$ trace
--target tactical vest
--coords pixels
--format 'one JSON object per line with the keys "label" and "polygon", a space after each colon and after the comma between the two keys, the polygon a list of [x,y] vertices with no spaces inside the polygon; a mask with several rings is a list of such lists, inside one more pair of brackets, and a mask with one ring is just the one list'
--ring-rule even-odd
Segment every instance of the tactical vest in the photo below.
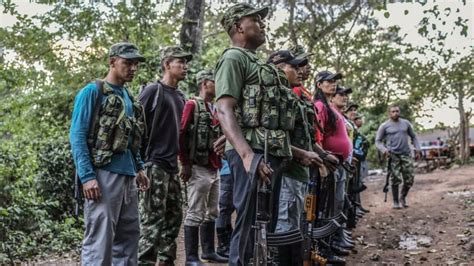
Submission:
{"label": "tactical vest", "polygon": [[189,151],[189,159],[194,164],[205,166],[209,164],[209,157],[213,150],[213,144],[217,138],[219,133],[218,130],[219,126],[212,126],[213,118],[211,113],[207,110],[205,101],[201,97],[196,97],[192,100],[195,104],[193,122],[188,125],[186,137],[186,143],[187,151]]}
{"label": "tactical vest", "polygon": [[[135,158],[138,154],[143,135],[145,132],[144,111],[142,105],[134,99],[125,87],[125,93],[127,93],[133,104],[133,117],[128,117],[125,112],[125,102],[122,97],[113,93],[113,89],[106,83],[101,81],[97,81],[98,95],[93,116],[90,130],[87,141],[93,165],[96,167],[101,167],[110,163],[113,154],[123,153],[129,148]],[[105,101],[102,101],[102,96],[106,97]]]}
{"label": "tactical vest", "polygon": [[[258,84],[249,84],[244,86],[242,93],[242,99],[236,111],[237,118],[240,126],[244,129],[254,129],[260,141],[264,140],[265,131],[269,132],[267,141],[269,150],[278,149],[284,146],[287,136],[287,132],[293,130],[295,123],[295,118],[294,114],[297,110],[297,98],[282,80],[280,71],[272,64],[267,64],[260,62],[248,54],[248,52],[238,47],[232,47],[225,50],[224,53],[229,49],[237,49],[247,56],[252,62],[258,64]],[[250,140],[250,136],[247,135],[245,139]],[[246,133],[251,134],[251,130]]]}
{"label": "tactical vest", "polygon": [[297,103],[298,111],[295,115],[295,125],[294,129],[291,133],[291,144],[296,147],[306,150],[313,151],[313,146],[312,146],[315,142],[315,135],[316,131],[315,127],[316,115],[313,104],[310,99],[307,99],[303,94]]}

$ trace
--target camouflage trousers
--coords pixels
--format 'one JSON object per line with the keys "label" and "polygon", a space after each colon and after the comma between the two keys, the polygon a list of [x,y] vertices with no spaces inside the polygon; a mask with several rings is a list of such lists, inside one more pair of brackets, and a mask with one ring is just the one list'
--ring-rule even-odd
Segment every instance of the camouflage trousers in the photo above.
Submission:
{"label": "camouflage trousers", "polygon": [[140,265],[154,265],[156,261],[166,261],[173,262],[176,258],[177,244],[176,242],[182,221],[182,204],[181,185],[178,176],[174,174],[167,173],[157,165],[155,164],[147,168],[147,175],[150,179],[151,185],[148,191],[140,195],[140,199],[139,206],[141,218],[141,232],[139,242],[139,261]]}
{"label": "camouflage trousers", "polygon": [[408,155],[392,155],[391,162],[391,184],[396,186],[401,184],[403,179],[403,186],[407,188],[411,188],[414,182],[414,162],[412,157]]}

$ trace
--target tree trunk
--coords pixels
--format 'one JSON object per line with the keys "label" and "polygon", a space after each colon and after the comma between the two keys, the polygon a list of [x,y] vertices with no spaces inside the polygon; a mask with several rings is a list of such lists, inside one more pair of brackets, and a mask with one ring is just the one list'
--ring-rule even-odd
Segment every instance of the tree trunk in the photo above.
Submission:
{"label": "tree trunk", "polygon": [[295,0],[289,0],[290,10],[288,26],[288,30],[290,34],[290,39],[293,45],[297,45],[298,43],[297,37],[296,30],[294,26],[294,22],[295,4],[296,6]]}
{"label": "tree trunk", "polygon": [[468,162],[470,150],[469,149],[469,124],[467,120],[467,114],[465,111],[463,102],[464,98],[464,94],[465,94],[463,89],[461,85],[458,89],[457,93],[458,103],[458,109],[457,107],[460,117],[460,139],[459,137],[460,146],[459,159],[460,157],[461,164],[466,164]]}
{"label": "tree trunk", "polygon": [[204,19],[205,0],[186,0],[183,21],[180,33],[180,41],[183,48],[192,53],[198,53],[201,51],[202,41],[202,35]]}

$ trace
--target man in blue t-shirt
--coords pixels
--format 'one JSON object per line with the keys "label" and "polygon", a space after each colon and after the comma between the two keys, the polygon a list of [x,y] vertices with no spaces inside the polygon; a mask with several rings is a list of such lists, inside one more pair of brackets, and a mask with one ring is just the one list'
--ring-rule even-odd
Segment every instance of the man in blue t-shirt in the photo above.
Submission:
{"label": "man in blue t-shirt", "polygon": [[84,206],[84,217],[85,229],[81,260],[83,265],[108,265],[117,264],[138,265],[138,256],[139,221],[137,187],[142,191],[149,188],[149,180],[143,170],[143,163],[138,152],[143,130],[143,119],[140,105],[131,98],[124,84],[133,79],[140,62],[146,60],[139,53],[135,45],[128,43],[118,43],[111,46],[109,53],[109,72],[104,80],[86,85],[78,94],[75,99],[70,132],[70,141],[77,174],[82,184],[85,199]]}

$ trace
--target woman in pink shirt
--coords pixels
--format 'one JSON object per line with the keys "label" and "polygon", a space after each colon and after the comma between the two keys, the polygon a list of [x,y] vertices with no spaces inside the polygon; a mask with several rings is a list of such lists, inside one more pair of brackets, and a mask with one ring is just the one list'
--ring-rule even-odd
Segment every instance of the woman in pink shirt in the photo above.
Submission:
{"label": "woman in pink shirt", "polygon": [[342,74],[338,73],[334,74],[328,71],[322,71],[317,74],[316,79],[315,107],[316,107],[320,124],[323,131],[321,135],[321,142],[323,149],[331,152],[336,155],[342,160],[346,160],[350,155],[352,151],[352,144],[347,133],[343,117],[330,103],[335,93],[337,85],[337,80],[342,79]]}
{"label": "woman in pink shirt", "polygon": [[[336,91],[337,81],[342,78],[342,74],[338,73],[334,74],[328,71],[323,71],[318,73],[315,79],[316,87],[316,92],[314,97],[314,101],[318,119],[322,128],[321,141],[323,149],[332,153],[338,157],[340,161],[340,165],[329,177],[324,187],[323,194],[326,194],[326,201],[334,198],[334,202],[326,202],[327,210],[322,210],[328,218],[337,215],[343,211],[346,191],[345,188],[346,172],[342,166],[342,162],[347,160],[352,152],[352,143],[347,133],[344,118],[330,103]],[[341,228],[333,239],[330,245],[332,251],[338,255],[348,255],[348,250],[354,247],[352,240]]]}

